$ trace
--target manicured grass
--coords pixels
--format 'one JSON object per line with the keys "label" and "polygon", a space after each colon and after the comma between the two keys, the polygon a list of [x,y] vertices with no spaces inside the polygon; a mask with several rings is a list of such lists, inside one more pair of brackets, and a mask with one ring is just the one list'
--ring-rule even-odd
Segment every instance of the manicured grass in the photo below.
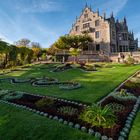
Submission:
{"label": "manicured grass", "polygon": [[73,80],[78,82],[82,84],[82,88],[75,90],[63,90],[58,88],[58,86],[38,87],[34,87],[29,84],[17,84],[13,85],[8,82],[5,82],[0,84],[3,89],[12,89],[26,91],[28,92],[41,94],[46,95],[55,96],[68,99],[80,101],[90,103],[96,102],[105,96],[110,92],[118,85],[123,81],[126,79],[135,72],[140,69],[140,65],[134,66],[129,66],[119,65],[115,64],[117,65],[113,65],[113,68],[103,68],[96,72],[84,72],[78,69],[73,69],[62,72],[53,73],[51,72],[47,69],[38,69],[41,67],[48,67],[45,65],[37,65],[32,68],[28,71],[15,72],[11,73],[6,76],[2,76],[5,77],[15,77],[22,78],[35,77],[39,77],[46,76],[56,78],[60,81],[64,81]]}
{"label": "manicured grass", "polygon": [[137,115],[133,125],[129,136],[129,140],[139,140],[140,138],[140,110]]}
{"label": "manicured grass", "polygon": [[[60,90],[57,86],[39,87],[34,87],[29,84],[12,84],[8,81],[0,82],[0,87],[3,89],[9,89],[29,92],[30,93],[48,95],[53,96],[80,101],[90,103],[96,102],[105,96],[110,92],[118,85],[127,78],[138,70],[140,69],[140,65],[132,66],[127,66],[114,64],[110,64],[114,67],[112,68],[103,68],[99,71],[90,73],[84,72],[78,69],[73,69],[65,71],[66,72],[53,73],[48,69],[39,69],[44,67],[48,68],[51,66],[45,65],[37,65],[32,67],[25,71],[20,71],[11,73],[1,77],[1,78],[12,77],[22,78],[39,77],[46,76],[56,78],[61,81],[73,80],[82,83],[82,88],[75,90],[70,90],[68,91],[64,90]],[[64,125],[57,122],[35,114],[15,108],[15,107],[4,104],[0,104],[0,140],[47,140],[90,140],[94,140],[94,137],[92,137],[79,131]],[[136,131],[132,132],[130,136],[137,132]]]}

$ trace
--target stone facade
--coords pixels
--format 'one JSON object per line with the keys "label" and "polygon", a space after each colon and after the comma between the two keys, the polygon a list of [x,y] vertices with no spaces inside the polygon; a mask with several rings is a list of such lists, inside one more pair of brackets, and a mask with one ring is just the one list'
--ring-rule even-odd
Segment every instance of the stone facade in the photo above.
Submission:
{"label": "stone facade", "polygon": [[122,21],[115,20],[113,13],[110,16],[110,18],[106,18],[106,14],[105,13],[101,16],[99,15],[99,11],[93,12],[91,8],[86,5],[79,18],[76,18],[76,21],[73,26],[72,24],[72,29],[70,30],[69,35],[80,35],[87,34],[91,36],[93,40],[93,41],[90,45],[89,43],[88,51],[99,52],[101,53],[110,55],[112,53],[122,52],[137,51],[138,47],[138,39],[135,40],[134,38],[134,34],[131,32],[129,32],[126,19],[125,17]]}

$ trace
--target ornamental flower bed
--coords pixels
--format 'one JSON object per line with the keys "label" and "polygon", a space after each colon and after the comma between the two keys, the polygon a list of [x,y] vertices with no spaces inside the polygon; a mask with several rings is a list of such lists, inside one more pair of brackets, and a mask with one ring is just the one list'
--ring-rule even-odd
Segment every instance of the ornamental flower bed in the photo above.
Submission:
{"label": "ornamental flower bed", "polygon": [[133,94],[138,97],[139,95],[140,97],[140,72],[138,73],[134,76],[134,77],[130,79],[120,87],[117,91],[122,91],[120,90],[125,89],[129,92]]}
{"label": "ornamental flower bed", "polygon": [[74,68],[71,66],[72,65],[68,63],[68,64],[61,65],[56,67],[52,72],[61,72],[66,70]]}
{"label": "ornamental flower bed", "polygon": [[[119,137],[119,133],[123,127],[127,118],[127,117],[132,110],[136,102],[137,101],[126,100],[128,101],[120,101],[110,96],[111,97],[109,97],[100,104],[103,106],[107,105],[111,103],[116,103],[124,106],[126,108],[117,112],[115,112],[116,117],[117,115],[116,129],[114,129],[114,134],[112,134],[111,133],[111,137],[113,137],[115,139]],[[116,136],[114,137],[113,135],[114,135]]]}
{"label": "ornamental flower bed", "polygon": [[81,87],[81,84],[76,82],[68,82],[60,84],[59,88],[62,89],[70,90],[77,89]]}
{"label": "ornamental flower bed", "polygon": [[[16,99],[8,100],[9,102],[14,103],[21,105],[23,105],[27,107],[29,107],[38,111],[42,112],[47,113],[52,116],[57,116],[58,118],[62,118],[67,121],[69,121],[75,123],[78,119],[78,115],[84,108],[84,107],[77,104],[77,105],[70,102],[59,101],[59,100],[48,97],[41,97],[33,95],[28,94],[24,94],[20,99]],[[65,113],[67,109],[68,108],[69,108],[68,113]],[[66,109],[64,108],[67,107]],[[73,111],[74,110],[76,111]],[[75,113],[72,113],[73,112]]]}
{"label": "ornamental flower bed", "polygon": [[53,78],[45,77],[41,78],[37,78],[30,83],[34,86],[38,86],[36,85],[40,86],[43,85],[41,86],[50,85],[54,85],[58,83],[58,80]]}
{"label": "ornamental flower bed", "polygon": [[94,71],[97,71],[96,67],[93,65],[94,66],[90,65],[81,65],[80,68],[85,71],[90,71],[88,72],[92,71],[90,72]]}
{"label": "ornamental flower bed", "polygon": [[[12,104],[16,106],[24,108],[31,111],[35,112],[40,115],[47,116],[51,119],[57,120],[62,123],[66,124],[77,129],[79,129],[84,132],[88,132],[91,135],[93,135],[98,138],[102,140],[125,140],[127,139],[132,126],[133,121],[140,106],[139,86],[140,77],[138,74],[133,77],[137,79],[130,79],[123,84],[120,88],[105,98],[100,103],[100,105],[95,105],[89,106],[77,103],[77,102],[54,98],[52,97],[33,95],[21,92],[7,91],[1,91],[0,94],[0,98],[3,100],[1,101],[6,100],[4,102]],[[70,84],[66,82],[56,82],[56,84],[61,84],[65,85],[66,84]],[[46,83],[46,81],[42,81],[41,85]],[[32,83],[36,82],[33,79]],[[77,85],[75,82],[72,84]],[[43,80],[41,79],[35,79],[38,80]]]}
{"label": "ornamental flower bed", "polygon": [[[129,101],[131,100],[125,101],[120,101],[112,96],[111,96],[107,98],[101,103],[101,107],[105,107],[111,103],[119,104],[123,106],[123,110],[121,110],[115,113],[116,117],[116,119],[115,124],[111,127],[106,128],[97,126],[93,126],[89,123],[85,121],[80,117],[87,107],[88,106],[84,105],[72,101],[68,101],[61,99],[52,98],[52,97],[32,95],[25,93],[9,91],[9,94],[7,90],[6,92],[2,92],[1,96],[1,99],[6,100],[11,103],[17,104],[22,106],[26,106],[25,109],[28,108],[32,111],[32,110],[37,113],[42,115],[46,115],[46,113],[49,118],[52,118],[56,120],[61,120],[61,122],[66,122],[63,124],[68,124],[69,126],[74,127],[77,129],[81,129],[83,131],[96,136],[103,139],[104,138],[109,138],[115,140],[117,140],[120,135],[120,133],[119,133],[123,128],[130,112],[131,112],[136,102],[137,101]],[[10,94],[10,96],[7,95]]]}
{"label": "ornamental flower bed", "polygon": [[81,87],[81,84],[77,82],[73,81],[68,81],[60,82],[56,79],[47,77],[42,77],[44,78],[35,78],[25,79],[9,78],[0,79],[0,81],[11,81],[12,84],[18,84],[29,83],[33,86],[37,86],[44,87],[54,85],[58,85],[60,89],[70,90],[77,89]]}

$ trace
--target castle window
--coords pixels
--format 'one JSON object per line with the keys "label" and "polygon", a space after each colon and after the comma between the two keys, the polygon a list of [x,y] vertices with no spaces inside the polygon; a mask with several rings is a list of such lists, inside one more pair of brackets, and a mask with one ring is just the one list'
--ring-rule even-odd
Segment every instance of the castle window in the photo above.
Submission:
{"label": "castle window", "polygon": [[96,47],[96,51],[100,51],[100,44],[97,44]]}
{"label": "castle window", "polygon": [[128,40],[127,39],[127,33],[123,33],[122,36],[124,41]]}
{"label": "castle window", "polygon": [[115,41],[115,33],[116,32],[112,31],[112,37]]}
{"label": "castle window", "polygon": [[79,31],[79,26],[76,26],[75,29],[75,31]]}
{"label": "castle window", "polygon": [[99,26],[99,20],[96,20],[95,22],[95,26]]}
{"label": "castle window", "polygon": [[100,37],[100,33],[101,32],[97,31],[95,33],[95,38],[99,38]]}
{"label": "castle window", "polygon": [[84,18],[88,18],[88,14],[84,14]]}
{"label": "castle window", "polygon": [[84,25],[83,23],[83,28],[89,28],[90,27],[90,23],[85,23]]}

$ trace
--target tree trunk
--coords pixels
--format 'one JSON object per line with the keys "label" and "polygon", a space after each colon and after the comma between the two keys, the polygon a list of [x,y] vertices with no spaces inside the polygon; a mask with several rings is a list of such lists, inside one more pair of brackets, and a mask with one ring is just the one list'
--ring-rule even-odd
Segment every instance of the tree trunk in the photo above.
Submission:
{"label": "tree trunk", "polygon": [[8,61],[8,54],[6,52],[5,57],[4,63],[3,66],[5,69]]}

